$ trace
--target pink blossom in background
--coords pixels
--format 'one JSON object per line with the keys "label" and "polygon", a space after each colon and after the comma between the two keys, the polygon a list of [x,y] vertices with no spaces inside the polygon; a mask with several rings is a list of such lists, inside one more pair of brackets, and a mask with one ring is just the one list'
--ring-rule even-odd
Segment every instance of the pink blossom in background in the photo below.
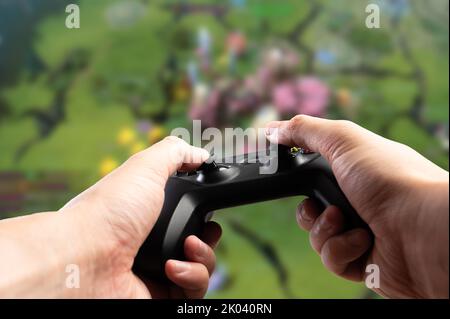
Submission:
{"label": "pink blossom in background", "polygon": [[246,76],[243,82],[243,89],[244,89],[258,96],[263,96],[267,90],[269,85],[270,79],[270,75],[269,75],[267,70],[259,70],[258,73],[253,74]]}
{"label": "pink blossom in background", "polygon": [[203,71],[207,71],[208,70],[210,65],[210,61],[209,52],[205,51],[205,49],[201,48],[197,48],[196,50],[196,54],[198,58],[200,61],[200,66]]}
{"label": "pink blossom in background", "polygon": [[245,52],[247,44],[247,42],[245,36],[240,32],[232,32],[227,36],[226,43],[228,50],[235,53],[238,56]]}
{"label": "pink blossom in background", "polygon": [[298,53],[293,49],[289,47],[283,46],[273,46],[275,47],[266,48],[263,53],[262,60],[262,65],[267,68],[271,70],[275,74],[284,73],[288,73],[292,74],[297,66],[298,66],[300,61]]}
{"label": "pink blossom in background", "polygon": [[320,80],[314,77],[305,77],[297,79],[296,81],[287,81],[275,86],[272,91],[272,102],[279,113],[283,115],[304,114],[315,116],[324,116],[330,100],[330,91],[327,85]]}
{"label": "pink blossom in background", "polygon": [[297,113],[298,107],[298,100],[297,95],[296,88],[294,84],[290,82],[285,82],[275,86],[272,91],[272,102],[275,106],[277,110],[280,114],[292,114]]}
{"label": "pink blossom in background", "polygon": [[261,66],[257,71],[256,78],[258,85],[262,88],[260,89],[265,90],[270,84],[273,78],[273,74],[271,70],[267,67],[265,66]]}
{"label": "pink blossom in background", "polygon": [[248,113],[254,111],[258,106],[258,98],[253,94],[249,92],[243,92],[230,97],[227,101],[227,108],[230,114],[237,114]]}
{"label": "pink blossom in background", "polygon": [[315,116],[324,116],[329,103],[330,97],[330,91],[328,86],[318,78],[311,76],[306,77],[298,78],[296,85],[297,94],[299,98],[299,103],[297,113]]}
{"label": "pink blossom in background", "polygon": [[286,54],[285,52],[284,63],[287,68],[294,68],[299,65],[300,60],[298,55],[295,51],[289,50],[287,50]]}
{"label": "pink blossom in background", "polygon": [[255,92],[259,91],[259,87],[258,80],[255,75],[252,74],[245,77],[243,85],[244,89],[254,92]]}
{"label": "pink blossom in background", "polygon": [[221,93],[218,89],[213,89],[208,95],[205,100],[204,104],[200,103],[195,103],[191,104],[189,113],[189,117],[193,120],[202,120],[202,126],[207,127],[214,127],[217,125],[217,121],[219,110],[220,103]]}

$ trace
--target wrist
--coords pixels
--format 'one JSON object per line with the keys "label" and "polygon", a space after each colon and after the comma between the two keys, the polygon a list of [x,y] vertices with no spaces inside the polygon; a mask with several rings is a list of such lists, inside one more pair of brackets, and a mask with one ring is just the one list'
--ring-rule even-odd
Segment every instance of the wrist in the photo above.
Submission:
{"label": "wrist", "polygon": [[[60,263],[66,272],[66,283],[70,286],[72,277],[68,277],[79,271],[79,287],[69,287],[65,286],[64,296],[75,297],[92,298],[104,296],[104,290],[107,289],[106,284],[109,279],[113,278],[115,269],[114,264],[116,259],[117,251],[113,246],[106,230],[105,220],[101,220],[100,215],[97,211],[93,211],[93,204],[86,208],[81,201],[73,206],[62,210],[58,213],[61,220],[61,224],[67,235],[64,240],[66,247],[67,254],[61,258]],[[73,268],[77,271],[70,272]]]}
{"label": "wrist", "polygon": [[422,287],[422,296],[428,298],[448,298],[449,248],[448,232],[449,222],[449,199],[448,194],[449,190],[448,175],[446,180],[436,180],[420,184],[416,189],[415,198],[421,198],[419,205],[415,205],[416,214],[410,211],[411,215],[416,215],[415,219],[415,227],[410,231],[409,240],[405,242],[405,250],[414,260],[414,269],[409,270],[413,280],[417,282],[418,287]]}
{"label": "wrist", "polygon": [[[0,294],[5,297],[36,298],[63,298],[80,296],[85,293],[83,289],[83,282],[88,283],[93,280],[94,266],[89,261],[89,252],[80,248],[86,244],[78,242],[80,237],[76,235],[78,228],[69,215],[56,212],[44,212],[2,221],[0,225],[0,253],[2,260],[0,267],[0,272],[9,276],[0,276]],[[72,274],[66,271],[71,271],[75,277],[68,277]]]}

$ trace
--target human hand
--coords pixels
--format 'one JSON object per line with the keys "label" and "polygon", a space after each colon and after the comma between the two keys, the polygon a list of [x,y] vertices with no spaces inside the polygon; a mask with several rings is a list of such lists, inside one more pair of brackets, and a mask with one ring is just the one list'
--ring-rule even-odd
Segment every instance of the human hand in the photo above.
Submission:
{"label": "human hand", "polygon": [[207,290],[209,278],[215,266],[215,257],[213,249],[219,239],[221,232],[220,226],[212,221],[208,223],[203,238],[204,242],[192,235],[186,239],[184,249],[188,261],[168,260],[165,268],[167,276],[174,283],[169,285],[154,282],[144,281],[132,272],[132,265],[139,248],[150,232],[160,213],[164,198],[164,187],[169,176],[179,169],[189,170],[195,168],[209,157],[208,151],[190,146],[182,140],[174,137],[170,137],[133,156],[118,168],[64,206],[59,212],[67,216],[79,231],[78,237],[83,238],[82,243],[77,245],[79,254],[83,260],[81,267],[94,270],[87,272],[85,282],[78,294],[84,297],[155,298],[202,298]]}
{"label": "human hand", "polygon": [[297,219],[300,227],[310,232],[310,242],[315,251],[319,253],[326,268],[344,278],[356,281],[363,281],[367,264],[377,264],[380,270],[380,288],[373,290],[382,295],[388,297],[448,297],[448,282],[449,177],[448,173],[423,157],[412,149],[402,144],[381,137],[351,122],[327,120],[300,115],[288,121],[271,122],[267,126],[266,135],[271,142],[294,146],[299,146],[321,153],[330,164],[341,188],[362,219],[368,224],[374,235],[373,239],[365,229],[354,229],[344,232],[344,218],[340,210],[334,206],[327,207],[323,212],[319,211],[312,200],[307,199],[297,208]]}

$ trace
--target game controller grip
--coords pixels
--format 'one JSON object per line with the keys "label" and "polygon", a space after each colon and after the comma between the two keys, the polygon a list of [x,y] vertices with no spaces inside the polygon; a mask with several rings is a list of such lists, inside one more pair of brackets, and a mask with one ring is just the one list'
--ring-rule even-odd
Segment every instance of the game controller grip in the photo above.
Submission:
{"label": "game controller grip", "polygon": [[328,164],[322,157],[319,156],[303,167],[299,175],[288,172],[278,174],[265,178],[250,179],[242,181],[219,184],[211,187],[194,187],[188,182],[174,178],[169,179],[166,188],[166,198],[159,218],[149,236],[142,246],[135,260],[134,269],[137,273],[145,277],[156,279],[165,279],[165,262],[169,259],[184,260],[184,241],[190,235],[195,235],[201,238],[208,213],[220,209],[298,195],[305,195],[315,200],[321,210],[330,205],[334,205],[340,208],[344,216],[347,229],[362,227],[368,229],[368,227],[353,208],[341,190]]}

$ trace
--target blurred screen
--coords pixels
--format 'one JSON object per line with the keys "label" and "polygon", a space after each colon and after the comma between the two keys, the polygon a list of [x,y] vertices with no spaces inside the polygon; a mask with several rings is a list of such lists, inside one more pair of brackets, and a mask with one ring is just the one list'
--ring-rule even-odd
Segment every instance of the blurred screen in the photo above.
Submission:
{"label": "blurred screen", "polygon": [[[202,128],[261,127],[270,120],[287,119],[296,114],[306,114],[335,119],[348,119],[386,137],[409,145],[448,171],[448,66],[448,0],[380,0],[376,1],[250,0],[199,1],[189,0],[84,0],[0,0],[0,219],[41,211],[57,210],[68,200],[111,171],[131,155],[157,142],[179,126],[192,130],[192,120],[202,120]],[[373,294],[361,284],[350,283],[327,272],[309,245],[307,234],[299,230],[295,223],[295,211],[299,198],[290,198],[216,212],[215,218],[225,229],[218,251],[218,266],[212,278],[208,297],[287,298],[373,298]],[[80,9],[80,29],[68,29],[65,24],[68,14],[64,10],[69,3],[78,4]],[[380,6],[380,28],[366,28],[366,7],[370,2]]]}

